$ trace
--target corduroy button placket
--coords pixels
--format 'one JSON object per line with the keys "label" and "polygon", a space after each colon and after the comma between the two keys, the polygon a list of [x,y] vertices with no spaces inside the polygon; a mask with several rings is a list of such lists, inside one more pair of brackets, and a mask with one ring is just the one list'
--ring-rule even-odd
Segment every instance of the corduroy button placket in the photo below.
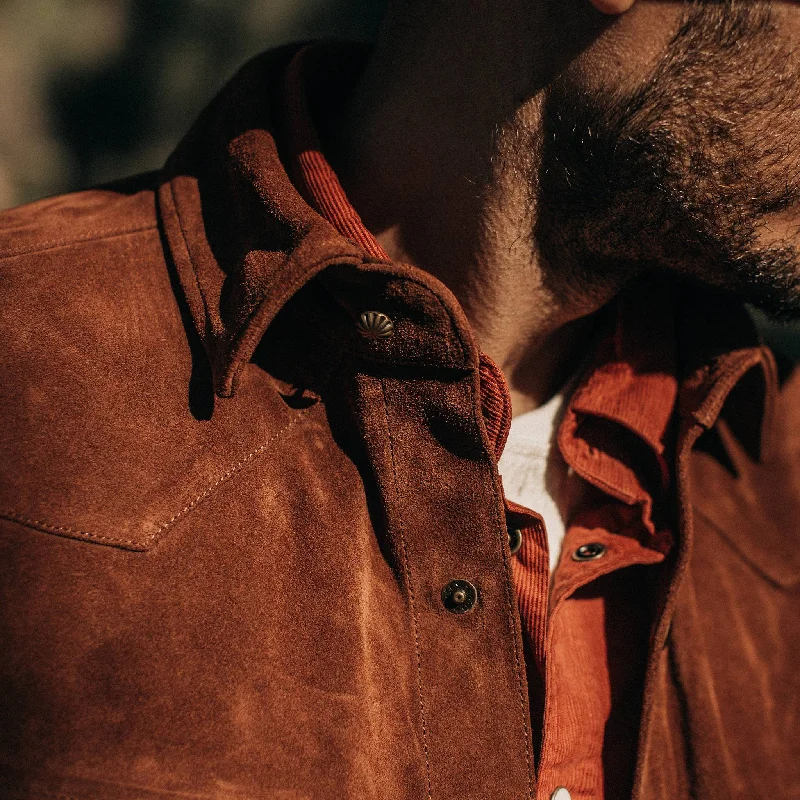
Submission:
{"label": "corduroy button placket", "polygon": [[509,526],[507,530],[508,534],[508,542],[511,555],[515,555],[521,549],[523,541],[523,531],[519,528]]}

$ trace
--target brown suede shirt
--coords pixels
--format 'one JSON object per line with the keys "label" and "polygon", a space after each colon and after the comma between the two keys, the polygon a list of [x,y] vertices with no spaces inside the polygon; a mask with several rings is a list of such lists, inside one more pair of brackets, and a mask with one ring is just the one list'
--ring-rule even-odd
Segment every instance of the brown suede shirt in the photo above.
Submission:
{"label": "brown suede shirt", "polygon": [[[163,171],[112,187],[44,201],[0,216],[2,363],[0,454],[0,796],[12,798],[253,798],[549,798],[561,778],[541,758],[558,727],[528,702],[551,689],[531,687],[525,668],[527,610],[517,600],[519,557],[511,557],[495,445],[482,407],[481,356],[462,311],[448,290],[425,273],[375,257],[345,238],[303,199],[287,175],[276,120],[290,50],[261,56],[245,68],[206,111]],[[799,795],[800,548],[795,545],[800,489],[800,379],[757,343],[747,315],[735,301],[698,287],[648,285],[639,297],[669,305],[675,345],[676,407],[662,446],[670,482],[651,517],[675,538],[656,571],[642,565],[634,596],[614,596],[601,578],[587,585],[574,605],[639,604],[649,621],[632,795],[640,799],[792,798]],[[585,452],[612,454],[622,470],[640,460],[640,438],[595,425]],[[590,565],[611,564],[620,544],[588,510],[577,524],[608,550]],[[375,309],[393,320],[391,337],[364,337],[364,312]],[[614,631],[592,626],[561,653],[612,640]],[[455,579],[475,589],[471,609],[452,591]],[[633,508],[641,521],[643,504],[616,502],[622,527]],[[656,458],[649,485],[666,487]],[[644,361],[633,372],[660,374]],[[538,717],[545,741],[531,734]],[[593,797],[576,784],[572,797]]]}

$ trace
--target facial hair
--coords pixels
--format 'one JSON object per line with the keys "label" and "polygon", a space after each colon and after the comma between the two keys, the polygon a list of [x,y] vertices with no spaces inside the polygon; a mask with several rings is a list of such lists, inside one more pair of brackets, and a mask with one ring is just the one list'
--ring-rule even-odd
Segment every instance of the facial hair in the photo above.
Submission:
{"label": "facial hair", "polygon": [[[544,139],[535,202],[539,210],[536,237],[561,291],[602,296],[643,270],[674,271],[733,293],[772,314],[787,318],[800,318],[800,90],[800,64],[767,3],[751,0],[690,1],[676,32],[650,77],[634,91],[614,94],[584,88],[574,79],[561,77],[549,89],[545,104]],[[778,220],[786,234],[775,235],[770,226]],[[796,214],[796,240],[791,221]]]}

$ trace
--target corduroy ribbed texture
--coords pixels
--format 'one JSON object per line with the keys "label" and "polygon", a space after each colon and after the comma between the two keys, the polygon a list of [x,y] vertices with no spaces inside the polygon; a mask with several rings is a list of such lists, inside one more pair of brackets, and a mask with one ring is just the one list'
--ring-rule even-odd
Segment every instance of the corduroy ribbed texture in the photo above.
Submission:
{"label": "corduroy ribbed texture", "polygon": [[336,228],[338,232],[354,243],[360,245],[371,257],[384,261],[391,260],[377,240],[364,225],[360,217],[348,200],[338,178],[322,152],[318,136],[312,124],[304,84],[305,55],[309,48],[303,48],[292,61],[286,71],[286,104],[290,121],[304,121],[304,124],[289,124],[288,129],[291,151],[296,161],[296,173],[304,184],[299,188],[315,209]]}

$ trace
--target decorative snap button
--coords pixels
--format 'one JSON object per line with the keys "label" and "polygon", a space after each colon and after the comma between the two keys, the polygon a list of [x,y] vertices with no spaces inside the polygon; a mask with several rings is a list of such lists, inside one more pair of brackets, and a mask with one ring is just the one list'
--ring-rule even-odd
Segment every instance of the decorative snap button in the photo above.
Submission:
{"label": "decorative snap button", "polygon": [[606,546],[600,543],[587,543],[576,549],[572,556],[573,560],[581,562],[595,560],[602,557],[606,554],[607,550]]}
{"label": "decorative snap button", "polygon": [[523,537],[521,529],[516,529],[508,528],[508,541],[510,550],[512,555],[516,554],[521,549]]}
{"label": "decorative snap button", "polygon": [[468,581],[459,579],[449,582],[442,591],[442,601],[446,609],[452,613],[457,614],[462,614],[471,610],[474,606],[477,600],[477,590],[473,584]]}
{"label": "decorative snap button", "polygon": [[376,311],[365,311],[360,316],[357,323],[358,330],[364,338],[375,339],[388,338],[394,334],[394,323],[386,314]]}
{"label": "decorative snap button", "polygon": [[571,800],[571,794],[567,788],[563,787],[557,787],[551,795],[550,800]]}

